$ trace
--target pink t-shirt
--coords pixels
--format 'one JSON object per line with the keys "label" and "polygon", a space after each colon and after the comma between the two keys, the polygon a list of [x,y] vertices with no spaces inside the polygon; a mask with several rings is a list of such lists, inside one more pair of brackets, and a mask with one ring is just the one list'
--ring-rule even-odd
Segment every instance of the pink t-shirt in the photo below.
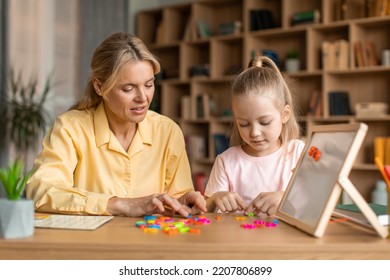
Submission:
{"label": "pink t-shirt", "polygon": [[283,146],[272,154],[262,157],[254,157],[247,154],[242,150],[241,146],[235,146],[230,148],[221,154],[217,156],[210,175],[205,191],[205,196],[209,197],[216,192],[223,191],[228,191],[235,192],[241,196],[247,204],[248,204],[262,192],[268,192],[285,190],[292,174],[292,171],[296,164],[304,147],[304,142],[300,140],[291,140],[288,145],[289,154],[285,157],[283,153]]}

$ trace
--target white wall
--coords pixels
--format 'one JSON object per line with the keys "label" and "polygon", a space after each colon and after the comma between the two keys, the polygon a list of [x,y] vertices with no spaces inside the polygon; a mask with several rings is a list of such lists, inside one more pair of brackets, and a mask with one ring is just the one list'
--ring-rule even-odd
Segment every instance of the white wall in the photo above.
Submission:
{"label": "white wall", "polygon": [[[78,94],[77,83],[78,71],[77,60],[78,54],[77,50],[79,37],[78,26],[78,9],[77,0],[13,0],[9,2],[8,48],[9,54],[9,66],[13,68],[16,72],[21,74],[25,83],[34,79],[38,79],[40,89],[42,89],[49,74],[53,73],[53,80],[55,85],[49,94],[46,107],[51,116],[49,123],[51,123],[55,116],[60,113],[66,111],[69,106],[74,103]],[[31,162],[35,155],[30,155],[28,159],[27,165],[32,165]],[[10,160],[14,159],[14,155],[11,148],[10,155]],[[41,148],[39,144],[36,153]]]}

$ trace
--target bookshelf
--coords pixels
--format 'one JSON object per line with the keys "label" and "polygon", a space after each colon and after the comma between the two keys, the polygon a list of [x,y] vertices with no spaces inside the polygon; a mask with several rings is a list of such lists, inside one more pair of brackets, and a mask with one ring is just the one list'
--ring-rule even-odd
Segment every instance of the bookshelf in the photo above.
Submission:
{"label": "bookshelf", "polygon": [[[292,80],[291,87],[299,112],[299,120],[303,129],[302,138],[315,125],[337,123],[365,122],[370,127],[363,146],[355,162],[350,178],[360,192],[367,200],[371,199],[370,194],[381,175],[374,164],[374,137],[390,135],[390,113],[383,116],[357,117],[354,113],[355,104],[363,102],[383,102],[390,105],[390,67],[378,64],[371,66],[358,66],[353,44],[358,41],[372,41],[378,58],[384,49],[390,49],[390,15],[376,7],[383,1],[346,0],[344,8],[340,5],[341,0],[199,0],[188,3],[173,5],[139,12],[136,19],[136,33],[159,59],[163,68],[162,79],[157,82],[157,90],[159,94],[161,113],[170,117],[179,123],[186,137],[203,137],[205,145],[205,158],[190,158],[191,166],[194,174],[209,174],[216,155],[215,135],[229,135],[232,124],[230,105],[230,86],[235,74],[239,73],[248,63],[254,51],[271,51],[277,55],[280,67],[284,71],[285,60],[292,51],[297,53],[300,64],[299,71],[287,74]],[[347,41],[347,57],[343,56],[346,68],[323,67],[323,42]],[[330,115],[329,92],[348,92],[352,115]],[[272,14],[273,28],[254,30],[254,26],[268,26],[265,22],[254,24],[254,14],[263,13]],[[311,22],[297,23],[291,19],[306,11],[316,11],[316,19]],[[321,97],[319,115],[310,113],[313,93]],[[238,23],[230,34],[218,35],[219,26],[234,22]],[[198,29],[204,28],[205,22],[212,34]],[[205,94],[209,107],[200,101]],[[207,110],[206,114],[198,115],[198,110]],[[373,3],[369,8],[366,3]]]}

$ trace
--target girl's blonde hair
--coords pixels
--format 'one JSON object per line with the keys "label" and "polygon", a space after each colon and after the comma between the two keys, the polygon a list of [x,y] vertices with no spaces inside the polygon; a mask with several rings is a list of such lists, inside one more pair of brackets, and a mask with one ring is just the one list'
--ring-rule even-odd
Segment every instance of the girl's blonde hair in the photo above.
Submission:
{"label": "girl's blonde hair", "polygon": [[[232,87],[232,97],[236,97],[247,96],[252,94],[267,97],[272,101],[275,107],[281,114],[286,105],[289,105],[291,110],[291,115],[287,122],[283,124],[280,139],[283,146],[293,139],[299,138],[300,132],[300,128],[296,118],[294,103],[288,86],[285,79],[276,65],[268,56],[258,56],[250,61],[248,68],[239,74],[234,81]],[[237,127],[235,122],[230,141],[231,146],[244,144]]]}
{"label": "girl's blonde hair", "polygon": [[[142,41],[134,35],[127,33],[120,32],[111,35],[102,42],[94,51],[90,66],[91,72],[85,91],[83,98],[78,103],[71,107],[71,109],[79,109],[79,110],[91,108],[97,106],[102,100],[102,96],[110,91],[117,83],[122,68],[128,61],[149,61],[153,68],[154,74],[160,73],[160,64],[154,55],[150,52]],[[101,96],[96,93],[93,82],[96,79],[101,85]]]}

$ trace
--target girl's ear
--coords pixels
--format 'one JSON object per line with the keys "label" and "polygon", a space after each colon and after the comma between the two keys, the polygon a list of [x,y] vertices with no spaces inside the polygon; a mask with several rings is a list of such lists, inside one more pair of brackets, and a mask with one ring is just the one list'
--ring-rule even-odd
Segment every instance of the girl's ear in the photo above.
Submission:
{"label": "girl's ear", "polygon": [[282,122],[283,124],[287,123],[288,119],[289,120],[291,116],[291,109],[290,105],[285,105],[285,106],[282,113]]}

